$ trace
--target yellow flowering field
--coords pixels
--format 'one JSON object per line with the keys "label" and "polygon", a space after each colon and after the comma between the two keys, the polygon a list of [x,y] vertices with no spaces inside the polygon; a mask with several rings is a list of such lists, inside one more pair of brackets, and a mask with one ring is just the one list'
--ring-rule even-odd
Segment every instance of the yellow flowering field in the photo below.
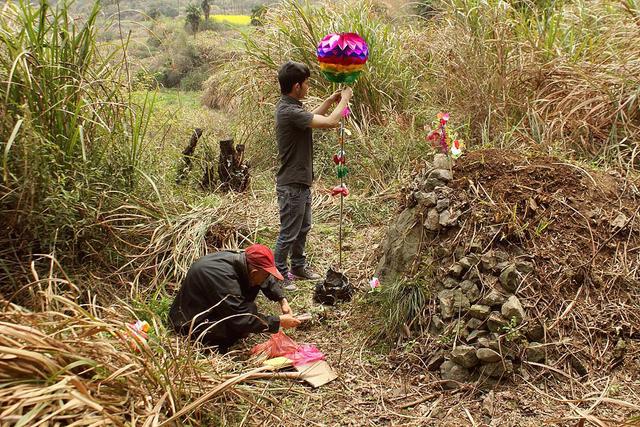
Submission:
{"label": "yellow flowering field", "polygon": [[243,26],[249,25],[251,21],[251,17],[247,15],[212,15],[213,20],[217,22],[226,23],[234,25]]}

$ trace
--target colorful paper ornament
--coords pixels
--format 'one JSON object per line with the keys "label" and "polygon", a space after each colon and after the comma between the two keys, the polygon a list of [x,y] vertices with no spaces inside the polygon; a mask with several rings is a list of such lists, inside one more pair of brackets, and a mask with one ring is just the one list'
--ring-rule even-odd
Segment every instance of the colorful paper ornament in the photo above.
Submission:
{"label": "colorful paper ornament", "polygon": [[148,333],[150,330],[150,325],[145,321],[138,320],[134,323],[127,323],[126,326],[129,332],[128,343],[131,349],[138,352],[140,345],[146,345],[148,337]]}
{"label": "colorful paper ornament", "polygon": [[327,80],[336,83],[351,83],[355,82],[363,70],[368,58],[368,46],[364,39],[355,33],[342,33],[338,34],[332,33],[325,36],[318,45],[317,50],[317,56],[320,63],[320,70]]}
{"label": "colorful paper ornament", "polygon": [[348,168],[343,164],[336,166],[336,171],[338,179],[339,178],[343,178],[347,176],[348,172]]}
{"label": "colorful paper ornament", "polygon": [[340,150],[338,153],[334,154],[333,159],[333,160],[336,165],[345,164],[345,154],[343,150]]}
{"label": "colorful paper ornament", "polygon": [[331,190],[331,194],[332,196],[336,196],[341,195],[345,197],[349,195],[349,191],[346,186],[346,184],[342,184],[335,187]]}

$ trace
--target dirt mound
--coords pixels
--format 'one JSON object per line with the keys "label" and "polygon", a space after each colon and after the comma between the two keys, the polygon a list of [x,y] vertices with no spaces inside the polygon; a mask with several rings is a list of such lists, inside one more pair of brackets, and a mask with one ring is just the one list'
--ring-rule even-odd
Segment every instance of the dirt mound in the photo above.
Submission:
{"label": "dirt mound", "polygon": [[569,378],[583,379],[596,374],[636,363],[640,326],[640,197],[637,184],[615,173],[587,170],[549,156],[529,156],[506,150],[479,150],[468,154],[453,165],[444,155],[438,155],[415,174],[413,182],[405,193],[398,223],[390,227],[377,272],[388,282],[402,276],[418,279],[429,284],[433,298],[423,311],[422,318],[408,323],[421,329],[423,367],[439,372],[446,386],[457,387],[464,383],[493,386],[498,381],[511,378],[531,369],[548,369]]}
{"label": "dirt mound", "polygon": [[608,173],[586,170],[551,157],[527,157],[510,151],[496,150],[483,150],[470,153],[454,166],[454,179],[449,186],[454,190],[452,202],[468,205],[468,216],[460,219],[464,222],[456,242],[478,242],[484,247],[502,248],[509,252],[529,254],[535,266],[535,274],[525,295],[544,301],[545,309],[554,311],[574,300],[579,312],[585,317],[581,321],[585,329],[597,334],[621,334],[640,339],[640,311],[637,303],[640,290],[640,193],[634,183]]}

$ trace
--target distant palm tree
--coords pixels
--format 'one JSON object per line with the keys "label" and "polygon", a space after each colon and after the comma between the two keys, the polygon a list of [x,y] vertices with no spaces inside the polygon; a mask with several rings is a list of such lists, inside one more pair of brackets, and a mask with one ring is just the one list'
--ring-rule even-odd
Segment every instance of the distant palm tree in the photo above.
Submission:
{"label": "distant palm tree", "polygon": [[201,17],[201,9],[195,4],[189,4],[186,9],[186,20],[190,25],[195,37],[196,34],[199,28],[200,21]]}
{"label": "distant palm tree", "polygon": [[208,22],[209,17],[211,8],[210,9],[209,1],[207,0],[203,0],[201,4],[201,7],[204,14],[205,20],[205,22]]}

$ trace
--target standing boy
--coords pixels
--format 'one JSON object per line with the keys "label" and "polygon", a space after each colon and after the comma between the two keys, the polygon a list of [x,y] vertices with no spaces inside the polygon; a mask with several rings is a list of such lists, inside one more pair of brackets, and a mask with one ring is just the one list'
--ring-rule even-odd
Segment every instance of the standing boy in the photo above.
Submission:
{"label": "standing boy", "polygon": [[[278,76],[282,96],[276,106],[275,119],[278,154],[281,165],[277,174],[276,185],[280,218],[280,230],[275,249],[275,261],[277,269],[284,277],[285,289],[292,290],[296,287],[289,282],[295,278],[316,280],[321,277],[312,271],[306,263],[305,250],[306,237],[311,227],[311,187],[313,179],[313,149],[312,128],[333,128],[338,126],[344,110],[352,96],[351,88],[336,92],[313,111],[306,111],[301,101],[308,95],[310,71],[305,64],[289,61],[279,67]],[[330,115],[324,116],[335,102],[339,103]],[[290,254],[291,260],[291,269],[286,265]]]}

